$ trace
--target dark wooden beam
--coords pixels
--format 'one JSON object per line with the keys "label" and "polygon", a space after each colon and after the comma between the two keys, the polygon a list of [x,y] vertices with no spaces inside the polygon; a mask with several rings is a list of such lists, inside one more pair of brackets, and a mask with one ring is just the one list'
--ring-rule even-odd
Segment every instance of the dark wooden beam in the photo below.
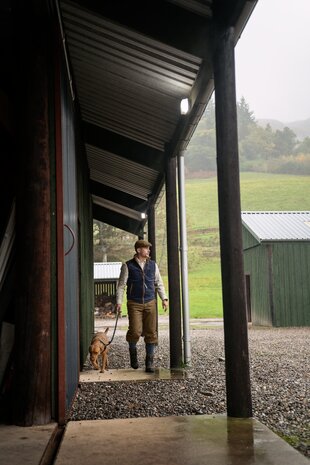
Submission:
{"label": "dark wooden beam", "polygon": [[148,146],[122,136],[89,123],[84,122],[83,129],[85,142],[89,144],[131,160],[158,171],[162,171],[163,169],[164,152],[155,149]]}
{"label": "dark wooden beam", "polygon": [[32,19],[32,9],[27,7],[25,11],[19,10],[19,22],[16,26],[20,32],[18,48],[21,69],[18,75],[18,84],[16,88],[16,106],[17,139],[19,143],[19,178],[16,205],[16,235],[18,282],[16,286],[15,327],[14,402],[13,409],[13,422],[18,425],[29,426],[50,423],[52,414],[51,391],[51,225],[49,118],[49,80],[50,72],[49,61],[50,51],[48,45],[48,25],[43,22],[31,28],[26,27]]}
{"label": "dark wooden beam", "polygon": [[243,15],[244,11],[251,11],[255,6],[258,0],[214,0],[212,10],[213,8],[213,13],[214,21],[219,25],[223,27],[231,27],[236,26],[239,20]]}
{"label": "dark wooden beam", "polygon": [[227,403],[228,416],[237,417],[252,417],[252,411],[249,368],[247,322],[243,260],[241,215],[239,169],[236,99],[235,86],[234,35],[234,28],[229,28],[219,31],[219,39],[214,61],[215,76],[216,126],[219,212],[223,301],[224,317]]}
{"label": "dark wooden beam", "polygon": [[166,207],[167,229],[167,245],[168,267],[169,293],[169,321],[170,343],[170,362],[171,368],[180,368],[182,364],[182,345],[181,322],[182,318],[181,311],[181,297],[179,253],[177,202],[176,175],[176,157],[168,159],[166,177]]}
{"label": "dark wooden beam", "polygon": [[152,244],[151,253],[151,258],[156,261],[156,229],[155,212],[155,208],[153,204],[149,209],[148,214],[148,241]]}
{"label": "dark wooden beam", "polygon": [[90,181],[90,188],[91,194],[95,195],[104,199],[106,199],[127,207],[141,212],[145,212],[148,207],[148,202],[144,200],[105,185],[94,181]]}
{"label": "dark wooden beam", "polygon": [[128,217],[121,214],[107,209],[98,205],[94,204],[93,207],[93,218],[97,220],[110,225],[138,236],[144,237],[143,233],[144,229],[145,220],[143,221],[138,221]]}
{"label": "dark wooden beam", "polygon": [[213,65],[206,61],[202,64],[196,80],[191,92],[190,98],[191,109],[187,115],[181,115],[168,147],[167,156],[176,157],[178,153],[186,148],[199,122],[212,95],[214,89],[213,80]]}

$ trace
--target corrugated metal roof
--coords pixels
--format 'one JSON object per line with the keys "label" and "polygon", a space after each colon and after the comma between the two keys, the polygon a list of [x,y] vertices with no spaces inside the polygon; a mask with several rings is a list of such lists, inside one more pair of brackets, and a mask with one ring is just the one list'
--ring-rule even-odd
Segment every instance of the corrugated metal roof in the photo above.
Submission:
{"label": "corrugated metal roof", "polygon": [[[90,188],[92,195],[109,201],[94,205],[95,218],[139,235],[143,232],[145,221],[124,221],[124,217],[133,210],[146,211],[155,204],[164,182],[167,165],[167,157],[176,156],[181,150],[185,150],[213,92],[213,57],[217,31],[215,16],[223,16],[232,26],[236,26],[236,41],[256,2],[243,0],[228,2],[221,10],[213,0],[168,0],[149,4],[142,1],[123,2],[116,0],[112,2],[102,2],[95,0],[59,0],[59,21],[69,82],[81,114],[83,135],[90,172]],[[180,114],[180,103],[183,98],[190,99],[190,112],[185,116]],[[126,214],[115,215],[121,210]]]}
{"label": "corrugated metal roof", "polygon": [[179,105],[181,99],[189,96],[202,60],[196,57],[137,33],[110,21],[71,2],[62,1],[62,11],[66,29],[66,34],[77,87],[83,120],[164,151],[164,146],[172,137],[179,115]]}
{"label": "corrugated metal roof", "polygon": [[310,211],[301,211],[297,212],[291,211],[243,211],[241,215],[244,226],[260,241],[310,241]]}
{"label": "corrugated metal roof", "polygon": [[206,17],[211,17],[212,15],[212,10],[211,8],[212,4],[212,0],[168,0],[169,2],[174,3],[184,8]]}
{"label": "corrugated metal roof", "polygon": [[90,178],[95,181],[142,199],[146,200],[152,191],[152,187],[157,178],[158,173],[154,170],[145,166],[117,155],[90,145],[86,143],[86,149],[90,171]]}
{"label": "corrugated metal roof", "polygon": [[94,279],[103,279],[101,280],[106,279],[106,280],[111,279],[111,280],[118,279],[120,274],[120,270],[122,265],[122,262],[95,262],[94,265]]}

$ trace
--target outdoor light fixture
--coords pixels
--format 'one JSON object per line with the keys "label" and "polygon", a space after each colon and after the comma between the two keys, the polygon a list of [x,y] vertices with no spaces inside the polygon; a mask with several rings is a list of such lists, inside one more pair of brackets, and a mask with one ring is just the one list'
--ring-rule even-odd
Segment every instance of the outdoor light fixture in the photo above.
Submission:
{"label": "outdoor light fixture", "polygon": [[181,100],[180,107],[181,115],[186,115],[188,113],[189,109],[189,99],[187,98],[185,98]]}
{"label": "outdoor light fixture", "polygon": [[141,219],[145,219],[147,215],[145,214],[147,213],[141,212]]}

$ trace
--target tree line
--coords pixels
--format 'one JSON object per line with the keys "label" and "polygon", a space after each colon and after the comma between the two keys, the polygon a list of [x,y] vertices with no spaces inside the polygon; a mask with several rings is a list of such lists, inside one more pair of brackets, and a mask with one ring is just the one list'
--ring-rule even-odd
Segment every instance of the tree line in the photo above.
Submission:
{"label": "tree line", "polygon": [[[300,141],[293,130],[286,126],[281,130],[273,130],[269,124],[262,128],[258,123],[243,96],[237,104],[239,150],[240,171],[252,171],[291,174],[310,174],[310,136]],[[187,177],[199,173],[212,172],[216,171],[216,137],[215,104],[212,98],[206,109],[186,151],[185,162]]]}

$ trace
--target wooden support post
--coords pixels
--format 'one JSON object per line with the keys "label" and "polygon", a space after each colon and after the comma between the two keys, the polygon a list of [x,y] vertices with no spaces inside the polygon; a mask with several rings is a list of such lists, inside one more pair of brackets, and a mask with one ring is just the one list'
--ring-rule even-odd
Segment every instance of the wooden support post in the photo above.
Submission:
{"label": "wooden support post", "polygon": [[[155,261],[156,261],[156,230],[155,213],[155,209],[154,205],[152,205],[148,213],[148,241],[152,244],[151,251],[151,259]],[[158,334],[158,300],[156,295],[156,328]]]}
{"label": "wooden support post", "polygon": [[20,155],[19,164],[19,179],[16,206],[16,232],[18,281],[16,291],[16,305],[15,312],[16,329],[15,336],[14,393],[13,422],[18,425],[27,426],[45,424],[51,422],[51,251],[50,170],[49,121],[48,115],[49,101],[49,86],[48,29],[41,16],[31,23],[37,25],[36,30],[26,28],[33,13],[30,9],[28,18],[20,14],[21,24],[27,25],[20,35],[22,41],[19,50],[19,55],[21,71],[18,75],[19,81],[17,88],[19,98],[16,109],[18,125],[18,139]]}
{"label": "wooden support post", "polygon": [[148,217],[148,241],[152,244],[151,253],[151,258],[156,261],[156,232],[155,213],[155,209],[153,205],[149,210]]}
{"label": "wooden support post", "polygon": [[237,417],[252,417],[252,410],[249,369],[247,323],[242,242],[240,191],[238,151],[237,119],[235,85],[234,40],[234,28],[228,27],[220,31],[214,62],[215,93],[216,107],[216,122],[218,185],[222,281],[224,316],[226,375],[227,403],[228,416]]}
{"label": "wooden support post", "polygon": [[168,266],[169,288],[169,319],[170,341],[170,364],[171,368],[179,368],[182,363],[182,347],[181,324],[181,308],[180,285],[179,247],[178,231],[177,204],[176,175],[176,158],[174,157],[168,159],[166,178],[166,206],[167,228],[167,244]]}

